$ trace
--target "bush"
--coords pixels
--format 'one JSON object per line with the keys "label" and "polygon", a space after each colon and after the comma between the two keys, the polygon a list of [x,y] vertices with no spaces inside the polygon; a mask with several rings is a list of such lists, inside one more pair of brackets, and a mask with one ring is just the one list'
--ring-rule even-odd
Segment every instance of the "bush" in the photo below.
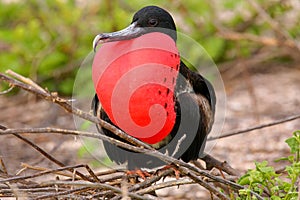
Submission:
{"label": "bush", "polygon": [[290,200],[298,200],[298,193],[299,189],[297,185],[299,184],[300,168],[300,131],[294,132],[292,137],[287,139],[286,142],[289,146],[291,150],[291,155],[285,158],[278,159],[278,161],[286,160],[290,163],[285,168],[284,172],[280,173],[276,172],[273,167],[269,166],[266,160],[260,163],[255,163],[256,167],[257,168],[249,170],[244,176],[242,176],[238,181],[239,184],[248,186],[247,189],[239,190],[240,196],[238,199],[244,200],[257,199],[251,195],[250,190],[254,191],[261,195],[267,195],[273,200],[287,199]]}

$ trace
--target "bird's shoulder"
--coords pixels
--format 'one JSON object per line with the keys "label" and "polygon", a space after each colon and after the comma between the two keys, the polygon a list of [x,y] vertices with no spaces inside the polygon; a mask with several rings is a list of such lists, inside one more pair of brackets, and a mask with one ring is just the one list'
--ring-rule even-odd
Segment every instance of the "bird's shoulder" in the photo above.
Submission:
{"label": "bird's shoulder", "polygon": [[179,71],[180,75],[178,77],[176,88],[177,95],[178,94],[186,92],[193,93],[194,93],[199,96],[202,96],[207,99],[209,103],[213,110],[214,110],[216,102],[216,96],[215,91],[211,83],[205,78],[200,74],[191,70],[186,66],[184,62],[181,61],[180,65],[180,69]]}

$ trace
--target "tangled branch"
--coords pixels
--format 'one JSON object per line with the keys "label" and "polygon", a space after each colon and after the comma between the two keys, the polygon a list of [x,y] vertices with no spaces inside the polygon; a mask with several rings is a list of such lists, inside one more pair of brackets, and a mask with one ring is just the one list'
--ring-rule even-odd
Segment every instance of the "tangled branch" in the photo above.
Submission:
{"label": "tangled branch", "polygon": [[[31,80],[20,75],[12,71],[8,70],[7,72],[10,76],[4,74],[0,74],[0,80],[4,81],[9,83],[11,87],[17,87],[32,93],[46,100],[57,104],[63,108],[68,112],[78,116],[79,117],[101,126],[129,142],[129,143],[122,142],[98,133],[80,131],[76,130],[63,129],[44,127],[46,128],[28,128],[12,129],[0,126],[0,135],[5,135],[12,134],[26,142],[49,160],[56,164],[60,167],[53,170],[49,169],[32,175],[9,177],[0,180],[0,185],[5,194],[14,195],[24,193],[32,195],[35,198],[65,197],[65,196],[77,198],[79,196],[87,198],[108,197],[116,199],[121,199],[124,195],[138,199],[153,199],[151,192],[159,189],[176,185],[191,184],[199,184],[208,190],[214,195],[221,199],[230,199],[227,195],[219,190],[214,184],[216,182],[237,191],[244,188],[244,187],[232,181],[232,176],[236,177],[231,168],[214,159],[209,159],[209,155],[205,161],[227,174],[212,175],[208,170],[201,169],[195,165],[190,164],[161,153],[150,146],[126,134],[112,125],[98,118],[71,105],[69,101],[58,96],[57,93],[52,93],[45,90]],[[136,183],[124,188],[124,180],[131,178],[123,171],[111,170],[105,175],[109,174],[111,178],[103,178],[103,174],[94,173],[87,165],[65,166],[59,161],[54,158],[41,148],[32,142],[20,135],[24,133],[31,134],[48,134],[81,135],[79,136],[94,138],[106,141],[123,148],[136,152],[147,154],[160,159],[168,164],[174,165],[181,173],[182,177],[178,179],[154,185],[153,184],[165,177],[170,176],[171,170],[163,170],[159,173],[151,172],[151,177],[143,181],[140,180]],[[30,180],[35,177],[39,177],[48,174],[54,174],[60,171],[65,171],[72,172],[72,179],[70,180],[70,173],[64,180],[54,181],[30,184],[28,188],[24,184],[28,178]],[[88,175],[81,174],[75,169],[83,167],[87,170]],[[257,194],[252,192],[259,200],[263,198]],[[59,188],[54,191],[53,188]],[[18,183],[17,187],[13,186]]]}

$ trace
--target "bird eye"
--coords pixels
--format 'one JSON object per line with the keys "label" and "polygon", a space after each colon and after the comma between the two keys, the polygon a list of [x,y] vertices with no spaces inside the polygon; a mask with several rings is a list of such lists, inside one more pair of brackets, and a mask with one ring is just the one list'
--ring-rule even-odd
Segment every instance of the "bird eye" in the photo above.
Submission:
{"label": "bird eye", "polygon": [[149,25],[154,27],[155,26],[158,24],[158,20],[157,19],[153,19],[153,18],[149,20],[148,23]]}

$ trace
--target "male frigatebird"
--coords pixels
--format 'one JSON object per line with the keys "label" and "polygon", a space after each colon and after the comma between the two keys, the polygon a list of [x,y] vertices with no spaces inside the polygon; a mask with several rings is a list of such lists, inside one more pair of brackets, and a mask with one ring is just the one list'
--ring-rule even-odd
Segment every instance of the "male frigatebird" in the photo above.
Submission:
{"label": "male frigatebird", "polygon": [[[216,99],[213,87],[205,78],[196,72],[191,71],[180,58],[179,54],[176,50],[177,33],[175,24],[171,15],[165,10],[156,6],[147,6],[138,11],[134,16],[130,26],[120,31],[111,33],[102,33],[96,36],[93,42],[93,47],[96,52],[97,45],[102,44],[96,53],[93,65],[93,79],[96,92],[92,105],[93,110],[95,115],[117,127],[129,134],[149,144],[158,150],[173,156],[186,162],[197,159],[202,156],[207,136],[211,129],[214,119]],[[122,149],[104,141],[104,147],[109,158],[117,163],[128,163],[128,168],[157,167],[165,164],[157,159]],[[144,122],[149,119],[149,104],[158,104],[165,110],[156,114],[161,115],[163,112],[165,121],[160,131],[150,136],[144,131],[135,131],[128,128],[125,118],[134,121],[139,128],[155,121]],[[127,90],[136,79],[141,79],[141,77],[149,78],[149,87],[144,84],[140,87],[138,92],[130,94],[129,105],[123,109],[118,107],[122,102]],[[119,83],[117,79],[122,78],[128,73],[137,68],[133,65],[141,65],[148,68],[141,73],[122,82],[122,94],[114,94],[114,87]],[[164,82],[172,79],[173,84],[160,86],[150,81],[160,75]],[[110,137],[124,141],[120,138],[106,129],[98,127],[99,131]],[[169,69],[170,73],[158,70],[149,70],[161,65]],[[109,67],[99,70],[99,66],[106,62]],[[113,109],[112,96],[116,98],[117,104]],[[123,116],[118,121],[114,112]],[[132,48],[137,43],[141,46],[136,49]],[[109,56],[113,57],[113,61],[107,61]],[[129,112],[133,115],[126,117]],[[117,53],[115,57],[110,54]],[[143,44],[147,45],[143,50]],[[170,47],[170,51],[165,49]]]}

